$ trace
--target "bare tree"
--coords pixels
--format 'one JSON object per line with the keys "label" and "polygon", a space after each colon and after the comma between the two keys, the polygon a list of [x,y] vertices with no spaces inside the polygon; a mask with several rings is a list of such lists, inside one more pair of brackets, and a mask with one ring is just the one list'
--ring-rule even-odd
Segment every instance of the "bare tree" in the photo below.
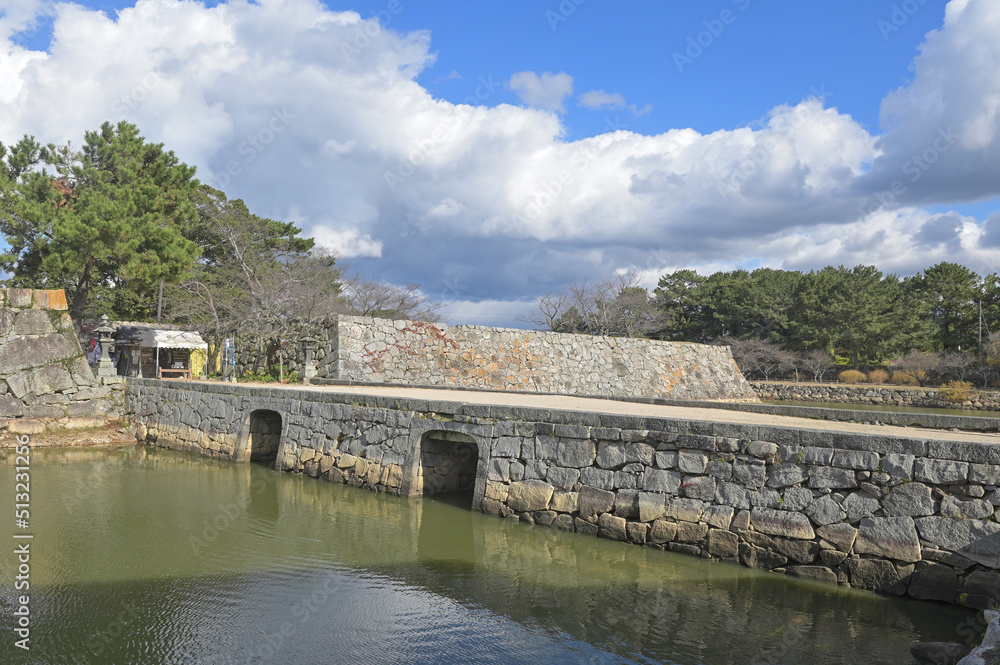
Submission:
{"label": "bare tree", "polygon": [[894,371],[914,379],[922,387],[934,382],[940,374],[941,354],[914,350],[903,356],[892,361],[891,365]]}
{"label": "bare tree", "polygon": [[432,301],[420,292],[418,284],[397,285],[358,273],[348,273],[343,283],[340,306],[338,310],[340,313],[396,319],[411,319],[429,322],[441,320],[437,312],[442,305]]}
{"label": "bare tree", "polygon": [[803,370],[812,373],[814,381],[819,382],[823,380],[825,374],[833,364],[833,358],[826,350],[820,349],[814,349],[803,353],[798,356],[797,363]]}
{"label": "bare tree", "polygon": [[636,273],[621,273],[597,282],[574,282],[565,291],[555,294],[546,294],[539,297],[537,310],[522,319],[552,331],[611,336],[641,337],[659,328],[661,314],[656,305],[656,301],[639,285]]}
{"label": "bare tree", "polygon": [[757,339],[742,339],[730,337],[716,339],[714,344],[730,346],[734,359],[745,376],[761,376],[765,381],[770,379],[772,374],[789,371],[794,368],[796,358],[794,354],[769,341]]}

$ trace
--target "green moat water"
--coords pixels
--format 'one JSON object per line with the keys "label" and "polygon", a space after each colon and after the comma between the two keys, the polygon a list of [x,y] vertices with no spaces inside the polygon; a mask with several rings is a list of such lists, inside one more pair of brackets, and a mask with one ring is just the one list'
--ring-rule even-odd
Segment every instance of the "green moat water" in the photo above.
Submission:
{"label": "green moat water", "polygon": [[[295,663],[677,663],[681,664],[786,663],[816,665],[856,663],[912,663],[907,648],[917,640],[969,641],[980,629],[976,613],[955,607],[887,597],[801,581],[721,563],[512,522],[468,511],[469,496],[435,500],[407,500],[274,471],[259,465],[236,464],[146,447],[117,450],[83,449],[32,450],[31,463],[30,653],[14,648],[15,559],[9,544],[0,558],[3,639],[0,662],[42,664]],[[7,501],[14,503],[14,455],[6,450],[0,486]]]}

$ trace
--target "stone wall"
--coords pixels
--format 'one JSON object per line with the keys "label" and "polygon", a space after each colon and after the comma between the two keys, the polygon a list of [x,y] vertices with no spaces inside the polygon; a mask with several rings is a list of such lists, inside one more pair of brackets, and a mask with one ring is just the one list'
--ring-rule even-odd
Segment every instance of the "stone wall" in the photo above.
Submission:
{"label": "stone wall", "polygon": [[63,291],[0,289],[0,427],[14,434],[32,434],[55,428],[77,428],[101,425],[108,416],[118,416],[115,396],[121,401],[121,392],[98,384],[86,360],[74,330]]}
{"label": "stone wall", "polygon": [[1000,411],[1000,392],[976,392],[973,399],[958,404],[938,397],[936,389],[930,388],[907,388],[884,386],[850,386],[840,385],[752,382],[753,388],[761,400],[779,400],[912,407]]}
{"label": "stone wall", "polygon": [[1000,502],[1000,445],[915,436],[874,436],[832,431],[479,405],[248,386],[181,384],[142,380],[129,381],[127,403],[140,441],[232,459],[249,459],[249,415],[260,408],[279,412],[283,422],[276,468],[409,497],[434,490],[421,484],[424,463],[439,476],[445,464],[430,461],[421,448],[437,454],[447,450],[445,443],[475,442],[476,472],[472,508],[501,517],[852,587],[985,608],[1000,600],[1000,526],[995,515]]}
{"label": "stone wall", "polygon": [[330,338],[318,360],[318,376],[350,381],[601,396],[698,399],[757,400],[733,359],[729,348],[704,345],[460,325],[452,327],[439,324],[360,317],[340,316],[331,326]]}

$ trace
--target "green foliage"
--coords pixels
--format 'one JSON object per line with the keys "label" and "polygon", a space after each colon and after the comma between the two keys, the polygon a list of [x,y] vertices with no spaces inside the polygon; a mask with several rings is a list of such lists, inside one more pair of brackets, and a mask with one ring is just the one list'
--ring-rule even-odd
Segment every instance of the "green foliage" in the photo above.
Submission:
{"label": "green foliage", "polygon": [[867,376],[863,372],[856,370],[846,370],[838,373],[838,379],[841,383],[850,384],[856,384],[865,382],[867,380]]}
{"label": "green foliage", "polygon": [[[257,372],[249,371],[245,372],[237,378],[239,382],[276,383],[280,381],[280,370],[278,365],[274,365],[258,370]],[[285,372],[284,373],[284,379],[283,383],[297,383],[299,379],[298,372]]]}
{"label": "green foliage", "polygon": [[124,121],[115,126],[105,122],[98,131],[85,133],[83,149],[75,151],[68,146],[40,146],[27,135],[8,152],[0,146],[0,228],[10,248],[0,259],[0,268],[12,273],[8,285],[31,288],[63,288],[72,299],[71,313],[76,320],[88,312],[88,302],[93,294],[102,311],[120,318],[146,318],[160,281],[177,282],[189,272],[199,252],[197,244],[185,237],[184,231],[197,214],[192,200],[197,184],[193,168],[183,164],[160,144],[147,143],[136,126]]}
{"label": "green foliage", "polygon": [[972,383],[963,381],[950,381],[939,388],[936,392],[937,396],[950,402],[955,403],[960,403],[971,400],[974,395]]}

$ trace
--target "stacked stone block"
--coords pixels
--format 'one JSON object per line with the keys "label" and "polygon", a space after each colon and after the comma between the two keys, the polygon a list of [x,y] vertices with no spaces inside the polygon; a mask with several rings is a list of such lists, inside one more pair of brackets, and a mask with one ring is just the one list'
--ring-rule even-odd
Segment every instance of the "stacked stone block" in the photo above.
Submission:
{"label": "stacked stone block", "polygon": [[990,411],[1000,411],[1000,392],[976,392],[971,399],[960,402],[953,402],[939,397],[936,388],[907,388],[883,386],[853,386],[752,382],[752,387],[761,399],[804,402],[859,404],[892,407],[912,407],[954,409],[973,411],[985,410]]}

